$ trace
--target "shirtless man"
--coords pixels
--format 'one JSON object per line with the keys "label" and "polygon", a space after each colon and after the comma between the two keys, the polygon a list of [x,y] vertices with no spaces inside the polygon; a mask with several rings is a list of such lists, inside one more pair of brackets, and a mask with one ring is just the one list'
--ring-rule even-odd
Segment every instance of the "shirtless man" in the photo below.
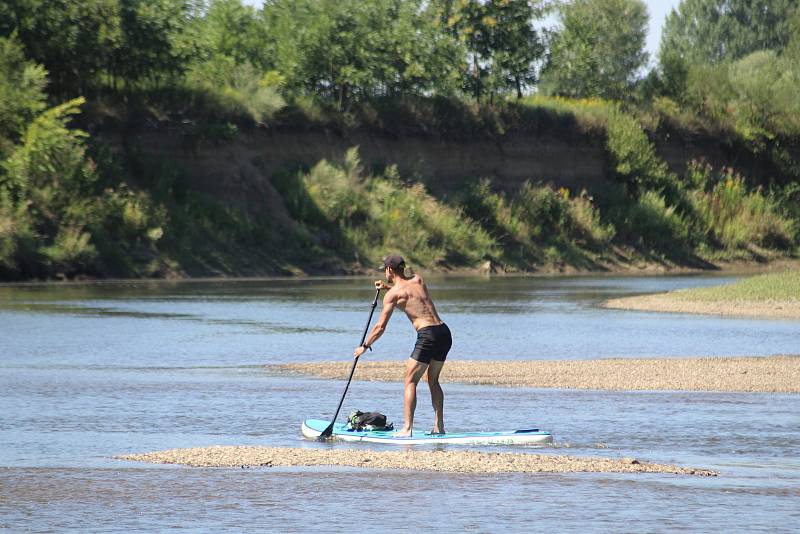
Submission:
{"label": "shirtless man", "polygon": [[407,363],[405,377],[404,412],[405,423],[403,428],[394,435],[401,436],[411,436],[416,405],[416,390],[418,382],[426,372],[435,416],[435,423],[431,433],[444,434],[443,408],[444,394],[439,382],[439,377],[452,343],[450,330],[437,313],[422,277],[418,275],[406,278],[404,258],[397,255],[390,255],[384,259],[385,276],[388,282],[395,284],[391,287],[382,281],[375,282],[376,288],[388,290],[384,297],[382,313],[363,345],[355,349],[354,357],[358,359],[383,333],[396,306],[405,312],[417,332],[417,342]]}

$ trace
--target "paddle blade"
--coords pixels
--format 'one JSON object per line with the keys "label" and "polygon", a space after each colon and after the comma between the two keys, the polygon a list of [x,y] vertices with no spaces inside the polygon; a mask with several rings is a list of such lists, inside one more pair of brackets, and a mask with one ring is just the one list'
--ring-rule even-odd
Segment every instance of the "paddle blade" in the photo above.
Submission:
{"label": "paddle blade", "polygon": [[320,441],[325,441],[331,438],[334,425],[333,421],[331,424],[318,436],[317,440]]}

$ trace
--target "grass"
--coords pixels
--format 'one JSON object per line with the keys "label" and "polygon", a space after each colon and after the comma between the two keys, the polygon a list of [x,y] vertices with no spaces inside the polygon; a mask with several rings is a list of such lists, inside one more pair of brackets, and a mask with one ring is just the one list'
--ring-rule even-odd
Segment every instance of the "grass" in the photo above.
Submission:
{"label": "grass", "polygon": [[800,268],[779,273],[769,273],[746,278],[733,283],[714,287],[692,289],[675,293],[675,297],[685,301],[718,302],[739,302],[744,301],[755,302],[778,301],[788,301],[795,302],[800,301]]}
{"label": "grass", "polygon": [[421,183],[404,183],[393,166],[380,175],[364,173],[356,149],[350,149],[342,166],[323,160],[306,173],[273,177],[273,183],[283,196],[290,213],[299,224],[310,248],[337,256],[346,264],[350,262],[365,265],[378,265],[381,257],[390,251],[402,254],[417,266],[444,267],[474,266],[495,253],[496,243],[486,230],[463,214],[462,210],[439,201],[429,194]]}

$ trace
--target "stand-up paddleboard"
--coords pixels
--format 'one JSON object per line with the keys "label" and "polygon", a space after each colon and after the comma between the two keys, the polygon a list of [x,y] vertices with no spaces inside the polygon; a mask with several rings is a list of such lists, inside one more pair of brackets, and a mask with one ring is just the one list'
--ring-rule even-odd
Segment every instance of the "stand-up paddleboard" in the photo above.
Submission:
{"label": "stand-up paddleboard", "polygon": [[[358,431],[348,429],[346,424],[338,423],[333,426],[332,437],[345,441],[357,441],[403,445],[430,444],[468,444],[472,445],[495,444],[544,444],[552,442],[552,435],[548,432],[535,428],[509,431],[487,432],[448,433],[442,435],[417,433],[411,437],[399,437],[395,435],[398,431]],[[318,438],[329,425],[329,421],[313,419],[306,419],[302,425],[302,434],[308,438]]]}

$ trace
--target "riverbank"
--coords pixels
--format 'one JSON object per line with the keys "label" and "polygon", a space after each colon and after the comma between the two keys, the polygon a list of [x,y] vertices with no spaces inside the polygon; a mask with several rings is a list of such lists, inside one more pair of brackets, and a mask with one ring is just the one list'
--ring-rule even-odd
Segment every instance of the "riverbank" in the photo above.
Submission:
{"label": "riverbank", "polygon": [[[442,373],[442,380],[448,382],[515,387],[614,390],[676,390],[734,392],[800,393],[800,356],[772,356],[774,357],[708,358],[609,359],[566,361],[448,361]],[[347,375],[351,364],[347,362],[322,362],[302,364],[268,365],[267,370],[271,372],[299,374],[332,379],[341,379]],[[363,361],[357,366],[354,379],[369,381],[403,381],[405,362],[375,362]]]}
{"label": "riverbank", "polygon": [[344,466],[348,467],[488,474],[493,473],[557,473],[580,472],[660,473],[705,476],[717,476],[716,472],[710,470],[644,462],[632,458],[612,459],[593,457],[578,457],[513,453],[487,453],[471,451],[374,451],[362,450],[286,448],[250,446],[213,446],[214,447],[178,449],[150,453],[119,456],[118,459],[162,464],[175,464],[198,467],[271,467],[324,466]]}
{"label": "riverbank", "polygon": [[609,300],[602,305],[607,308],[636,311],[664,312],[762,318],[800,320],[800,300],[792,301],[759,302],[751,301],[726,302],[702,301],[685,301],[672,293]]}
{"label": "riverbank", "polygon": [[783,272],[763,274],[721,286],[679,290],[659,294],[612,299],[602,303],[604,307],[613,309],[736,316],[800,320],[800,268]]}
{"label": "riverbank", "polygon": [[[639,177],[606,175],[607,160],[621,164],[633,153],[608,154],[603,133],[588,136],[595,158],[572,153],[575,143],[544,135],[533,138],[509,136],[476,143],[449,143],[438,137],[390,136],[371,149],[359,139],[376,137],[368,131],[310,139],[280,130],[236,135],[223,142],[186,146],[194,133],[166,127],[138,133],[133,141],[125,131],[109,130],[96,142],[112,147],[131,168],[100,168],[81,186],[67,192],[70,201],[19,214],[16,221],[0,215],[0,227],[9,227],[0,259],[0,280],[103,278],[176,278],[196,276],[262,276],[302,274],[356,274],[370,271],[388,251],[403,253],[414,268],[444,272],[461,269],[481,273],[676,272],[685,269],[717,270],[723,261],[766,262],[795,255],[798,224],[783,195],[766,196],[742,177],[709,168],[695,169],[691,162],[711,157],[706,152],[682,160],[678,167],[691,166],[697,189],[686,189],[678,174],[668,176],[643,131],[638,131],[635,152],[645,154],[654,168],[640,170],[647,176],[659,175],[676,190],[668,199],[659,189],[632,196],[619,180],[641,181]],[[695,220],[699,215],[673,216],[677,195],[698,208],[688,213],[714,213],[723,192],[712,185],[729,182],[736,186],[725,194],[726,211],[711,219]],[[508,171],[489,164],[492,172],[469,174],[467,170],[498,157],[504,162],[519,159]],[[126,176],[123,182],[95,190],[105,175]],[[49,228],[29,244],[22,228]],[[532,161],[546,161],[555,174],[538,172]],[[739,228],[736,242],[721,240],[731,227]],[[580,162],[572,180],[567,175],[565,162]],[[414,171],[422,152],[429,152],[430,163]],[[63,228],[38,219],[50,211]],[[85,211],[96,202],[100,214]],[[590,178],[585,166],[600,174]],[[4,211],[15,213],[16,201]],[[450,171],[437,166],[447,160]],[[36,197],[38,182],[29,192]]]}
{"label": "riverbank", "polygon": [[[651,262],[632,256],[629,261],[604,264],[596,269],[581,269],[565,264],[545,265],[531,271],[502,270],[488,261],[476,267],[433,266],[420,268],[410,267],[410,272],[419,272],[424,275],[440,277],[466,277],[477,276],[538,278],[543,277],[655,277],[666,275],[723,274],[731,276],[742,276],[772,272],[788,269],[800,269],[800,260],[792,258],[777,258],[767,263],[751,261],[718,261],[705,267],[696,267],[660,262]],[[139,278],[109,278],[81,275],[70,278],[14,280],[0,280],[0,287],[93,285],[175,283],[244,282],[253,281],[310,279],[317,280],[330,279],[345,280],[369,276],[379,278],[384,270],[360,265],[341,270],[325,271],[314,269],[305,270],[295,267],[272,270],[268,269],[232,276],[220,274],[192,274],[174,271],[163,272],[161,277]]]}

